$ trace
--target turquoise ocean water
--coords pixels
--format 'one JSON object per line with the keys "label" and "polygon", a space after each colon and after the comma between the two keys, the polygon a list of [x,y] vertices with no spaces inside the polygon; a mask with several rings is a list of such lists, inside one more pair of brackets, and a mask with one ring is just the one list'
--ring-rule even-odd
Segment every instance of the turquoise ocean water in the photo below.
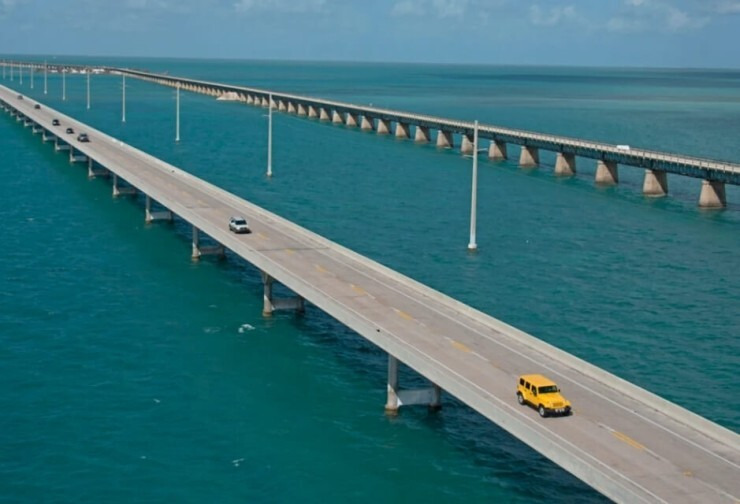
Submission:
{"label": "turquoise ocean water", "polygon": [[[413,407],[392,420],[384,415],[386,358],[379,350],[311,306],[303,317],[284,312],[266,320],[261,317],[261,284],[256,270],[234,258],[191,262],[188,227],[183,223],[144,225],[141,199],[112,199],[109,181],[87,179],[83,165],[74,165],[6,115],[0,116],[0,224],[3,254],[0,263],[0,502],[602,502],[601,496],[449,396],[438,415]],[[699,180],[669,176],[670,197],[654,201],[641,196],[642,171],[623,167],[618,188],[594,188],[594,162],[579,159],[578,176],[565,180],[552,177],[553,156],[545,155],[541,169],[523,172],[512,163],[480,162],[478,254],[467,254],[471,162],[457,153],[281,114],[274,115],[274,178],[266,179],[266,111],[189,93],[182,94],[182,142],[174,144],[174,90],[128,79],[127,123],[121,123],[121,78],[98,76],[92,78],[92,108],[86,111],[84,77],[67,76],[67,101],[61,101],[61,77],[49,75],[49,95],[43,95],[43,76],[1,82],[41,101],[602,367],[734,430],[740,429],[737,368],[740,364],[740,190],[728,186],[729,209],[721,212],[698,211]],[[67,62],[102,63],[300,93],[720,159],[740,161],[740,71],[610,69],[175,60],[63,58]],[[407,369],[402,378],[407,385],[420,381]]]}

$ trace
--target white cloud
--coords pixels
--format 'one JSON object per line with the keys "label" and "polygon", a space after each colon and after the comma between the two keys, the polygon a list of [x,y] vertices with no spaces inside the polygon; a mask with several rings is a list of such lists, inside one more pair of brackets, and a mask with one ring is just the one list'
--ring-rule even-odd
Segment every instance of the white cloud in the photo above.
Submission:
{"label": "white cloud", "polygon": [[[609,19],[607,23],[607,29],[614,32],[629,32],[658,31],[677,32],[700,29],[710,23],[711,17],[689,10],[683,10],[673,6],[668,0],[623,0],[625,6],[620,14]],[[686,4],[688,8],[692,4]]]}
{"label": "white cloud", "polygon": [[573,20],[577,19],[576,9],[571,5],[567,6],[555,7],[545,10],[538,5],[534,5],[530,7],[529,13],[531,22],[535,25],[542,26],[554,26],[564,21]]}
{"label": "white cloud", "polygon": [[715,11],[720,14],[740,14],[740,1],[736,0],[732,1],[727,0],[718,3],[715,7]]}
{"label": "white cloud", "polygon": [[324,10],[328,0],[240,0],[233,5],[237,12],[262,11],[270,11],[295,13],[318,12]]}
{"label": "white cloud", "polygon": [[392,7],[390,12],[392,16],[411,16],[418,17],[427,16],[441,19],[475,17],[485,19],[499,12],[502,7],[511,3],[512,0],[396,0]]}

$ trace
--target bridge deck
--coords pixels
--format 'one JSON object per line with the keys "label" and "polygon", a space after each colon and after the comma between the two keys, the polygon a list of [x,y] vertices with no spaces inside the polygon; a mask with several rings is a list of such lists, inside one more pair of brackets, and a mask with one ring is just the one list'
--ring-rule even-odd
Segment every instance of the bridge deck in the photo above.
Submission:
{"label": "bridge deck", "polygon": [[[623,502],[737,502],[740,497],[740,436],[448,297],[323,238],[284,219],[43,105],[36,111],[30,99],[18,100],[14,91],[0,85],[0,99],[130,183],[341,322],[396,357],[590,485],[615,500]],[[519,406],[515,398],[516,377],[522,373],[542,372],[557,381],[574,405],[575,414],[566,418],[541,419],[533,409]],[[254,231],[251,235],[235,235],[227,230],[227,221],[231,214],[244,214]],[[91,143],[80,143],[62,132],[67,126],[90,133]],[[54,117],[61,119],[60,127],[50,125]]]}

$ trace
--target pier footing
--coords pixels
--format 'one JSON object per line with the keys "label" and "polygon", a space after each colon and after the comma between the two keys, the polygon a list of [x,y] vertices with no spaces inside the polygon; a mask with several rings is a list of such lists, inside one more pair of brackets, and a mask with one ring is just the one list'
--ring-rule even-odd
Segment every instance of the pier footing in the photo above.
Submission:
{"label": "pier footing", "polygon": [[571,153],[564,153],[558,152],[557,154],[555,167],[554,174],[558,176],[573,176],[576,172],[576,164],[575,155]]}
{"label": "pier footing", "polygon": [[661,171],[646,169],[643,186],[643,194],[652,197],[662,197],[668,195],[667,172]]}
{"label": "pier footing", "polygon": [[726,200],[725,185],[723,182],[704,180],[703,179],[699,202],[699,207],[706,209],[721,209],[726,207]]}
{"label": "pier footing", "polygon": [[598,160],[595,177],[595,183],[602,185],[614,185],[618,184],[618,168],[617,163],[609,161]]}
{"label": "pier footing", "polygon": [[305,305],[304,298],[300,296],[296,296],[284,298],[275,298],[273,291],[273,285],[274,279],[268,274],[261,272],[264,289],[263,302],[263,316],[270,317],[274,311],[285,310],[294,310],[301,313],[305,310]]}
{"label": "pier footing", "polygon": [[398,411],[401,406],[417,405],[427,405],[430,410],[436,411],[441,409],[441,388],[435,384],[428,388],[418,389],[401,389],[399,386],[399,367],[400,361],[389,353],[388,358],[388,368],[387,399],[385,407],[386,414],[391,415],[397,415]]}

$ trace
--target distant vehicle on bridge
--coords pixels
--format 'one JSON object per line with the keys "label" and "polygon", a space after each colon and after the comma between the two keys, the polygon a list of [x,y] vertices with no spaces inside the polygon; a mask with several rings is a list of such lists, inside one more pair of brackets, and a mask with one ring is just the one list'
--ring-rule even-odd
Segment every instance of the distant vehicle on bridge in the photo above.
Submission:
{"label": "distant vehicle on bridge", "polygon": [[231,216],[229,223],[229,229],[233,232],[238,234],[245,233],[251,233],[250,229],[245,218],[238,216]]}
{"label": "distant vehicle on bridge", "polygon": [[90,140],[87,133],[80,133],[77,138],[78,141],[81,142],[90,142]]}
{"label": "distant vehicle on bridge", "polygon": [[74,133],[74,129],[70,127],[69,126],[66,130],[67,135],[68,134],[72,134]]}
{"label": "distant vehicle on bridge", "polygon": [[550,415],[570,415],[571,411],[571,403],[561,395],[559,387],[554,382],[542,375],[538,374],[532,374],[530,375],[522,375],[519,379],[517,390],[517,399],[519,404],[523,405],[527,404],[537,409],[540,416],[544,418]]}
{"label": "distant vehicle on bridge", "polygon": [[60,123],[59,119],[55,118],[52,121],[52,125],[55,126],[59,126],[60,124]]}

